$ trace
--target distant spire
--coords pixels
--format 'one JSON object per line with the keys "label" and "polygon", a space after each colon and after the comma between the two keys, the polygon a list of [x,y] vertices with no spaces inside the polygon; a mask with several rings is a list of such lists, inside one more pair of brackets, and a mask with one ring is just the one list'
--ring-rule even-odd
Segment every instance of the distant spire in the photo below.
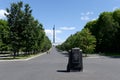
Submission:
{"label": "distant spire", "polygon": [[55,24],[53,27],[53,43],[55,43]]}

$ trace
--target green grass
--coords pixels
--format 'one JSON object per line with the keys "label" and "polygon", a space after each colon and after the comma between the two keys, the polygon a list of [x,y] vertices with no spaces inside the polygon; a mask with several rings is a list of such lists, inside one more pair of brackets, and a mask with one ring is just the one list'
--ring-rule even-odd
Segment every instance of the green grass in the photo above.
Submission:
{"label": "green grass", "polygon": [[103,56],[107,56],[116,57],[120,57],[120,53],[102,53]]}
{"label": "green grass", "polygon": [[36,56],[40,54],[41,53],[37,54],[33,54],[24,56],[26,55],[20,55],[15,58],[20,59],[25,59]]}
{"label": "green grass", "polygon": [[17,60],[21,59],[25,59],[39,55],[40,53],[39,54],[35,54],[27,55],[20,55],[15,57],[15,58],[12,56],[0,57],[0,60],[16,60],[17,58]]}

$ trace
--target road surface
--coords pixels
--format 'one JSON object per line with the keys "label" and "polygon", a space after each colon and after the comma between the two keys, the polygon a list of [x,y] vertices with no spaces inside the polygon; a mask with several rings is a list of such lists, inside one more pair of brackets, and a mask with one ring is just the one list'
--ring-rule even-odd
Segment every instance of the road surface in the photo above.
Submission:
{"label": "road surface", "polygon": [[66,72],[66,68],[68,60],[68,57],[62,54],[58,54],[61,53],[55,50],[57,49],[53,48],[52,48],[50,52],[50,54],[45,54],[41,56],[35,58],[27,61],[16,61],[0,62],[0,80],[120,80],[120,59],[118,58],[107,58],[105,57],[83,58],[83,72]]}

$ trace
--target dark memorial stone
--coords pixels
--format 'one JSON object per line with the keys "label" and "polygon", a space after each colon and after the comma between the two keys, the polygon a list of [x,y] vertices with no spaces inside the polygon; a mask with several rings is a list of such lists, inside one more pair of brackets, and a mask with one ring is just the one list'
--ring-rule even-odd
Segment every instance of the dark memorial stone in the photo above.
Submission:
{"label": "dark memorial stone", "polygon": [[79,48],[71,48],[73,49],[69,51],[69,57],[68,61],[67,70],[69,72],[72,70],[77,71],[75,70],[82,71],[83,71],[83,67],[82,54],[82,50],[81,52]]}

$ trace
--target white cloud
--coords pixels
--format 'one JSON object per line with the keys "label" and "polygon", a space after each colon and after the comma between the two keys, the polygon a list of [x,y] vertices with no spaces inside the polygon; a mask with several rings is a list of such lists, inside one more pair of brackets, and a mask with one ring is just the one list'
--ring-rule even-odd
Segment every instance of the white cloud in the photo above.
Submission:
{"label": "white cloud", "polygon": [[[46,35],[51,39],[52,42],[53,34],[53,30],[49,29],[46,29],[45,31]],[[56,41],[60,41],[60,40],[57,36],[57,34],[59,34],[63,32],[60,30],[55,30],[55,37]]]}
{"label": "white cloud", "polygon": [[55,30],[56,34],[61,33],[63,32],[60,30],[56,30],[56,32]]}
{"label": "white cloud", "polygon": [[45,30],[45,33],[48,35],[53,35],[53,34],[52,30]]}
{"label": "white cloud", "polygon": [[91,15],[95,13],[92,12],[87,12],[86,15]]}
{"label": "white cloud", "polygon": [[113,11],[117,9],[120,9],[119,7],[113,7]]}
{"label": "white cloud", "polygon": [[57,40],[56,44],[60,44],[64,42],[61,38],[57,37],[56,38],[56,42]]}
{"label": "white cloud", "polygon": [[[55,44],[60,44],[60,43],[64,41],[56,35],[63,33],[62,32],[61,30],[55,30]],[[53,30],[47,29],[46,28],[45,32],[47,36],[48,36],[52,43],[53,41]]]}
{"label": "white cloud", "polygon": [[81,16],[81,20],[89,20],[90,19],[89,16]]}
{"label": "white cloud", "polygon": [[74,30],[76,28],[74,27],[62,27],[59,29],[64,30]]}
{"label": "white cloud", "polygon": [[85,13],[82,13],[80,14],[85,16],[88,15],[93,15],[95,13],[93,12],[89,12],[89,11]]}
{"label": "white cloud", "polygon": [[81,13],[81,15],[86,15],[83,13]]}
{"label": "white cloud", "polygon": [[84,13],[81,13],[81,20],[87,21],[90,20],[90,16],[94,14],[94,12],[88,12]]}
{"label": "white cloud", "polygon": [[98,18],[93,18],[92,21],[97,20],[99,18],[97,17]]}
{"label": "white cloud", "polygon": [[[47,29],[45,31],[47,35],[49,35],[53,36],[53,30]],[[62,33],[62,31],[60,30],[55,30],[55,34]]]}
{"label": "white cloud", "polygon": [[6,11],[1,9],[0,12],[0,19],[5,19],[7,17],[3,14],[8,13]]}

